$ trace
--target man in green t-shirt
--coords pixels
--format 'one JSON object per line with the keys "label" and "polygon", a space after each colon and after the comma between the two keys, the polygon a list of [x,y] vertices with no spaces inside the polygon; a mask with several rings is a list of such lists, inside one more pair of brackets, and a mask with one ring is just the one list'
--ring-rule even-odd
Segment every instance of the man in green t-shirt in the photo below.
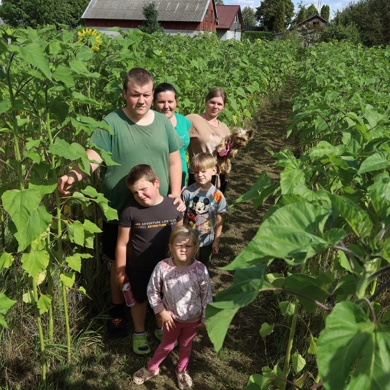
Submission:
{"label": "man in green t-shirt", "polygon": [[[113,134],[101,129],[95,130],[90,139],[89,144],[112,154],[112,159],[120,165],[104,166],[103,160],[96,150],[88,148],[86,152],[90,162],[91,174],[101,165],[102,171],[102,187],[104,195],[109,201],[109,205],[118,211],[119,216],[127,204],[135,202],[133,195],[126,185],[125,178],[132,167],[141,164],[148,164],[155,170],[160,180],[160,193],[165,196],[170,192],[170,197],[175,198],[179,211],[184,211],[185,207],[180,199],[182,168],[179,150],[181,142],[168,118],[163,115],[150,109],[153,99],[154,82],[151,74],[143,68],[133,68],[128,72],[123,84],[123,95],[126,105],[107,115],[104,120],[112,130]],[[124,321],[123,296],[119,288],[111,282],[113,307],[110,311],[111,318],[108,322],[108,329],[114,336],[125,336],[127,332]],[[102,242],[103,254],[115,261],[115,249],[117,237],[118,221],[104,221],[103,226]],[[71,186],[89,176],[75,164],[68,173],[58,179],[58,190],[60,195],[68,195]]]}

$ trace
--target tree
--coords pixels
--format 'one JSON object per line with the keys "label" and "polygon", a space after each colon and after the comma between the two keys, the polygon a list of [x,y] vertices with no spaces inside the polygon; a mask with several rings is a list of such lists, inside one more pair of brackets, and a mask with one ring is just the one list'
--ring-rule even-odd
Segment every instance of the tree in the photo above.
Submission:
{"label": "tree", "polygon": [[334,20],[334,24],[346,27],[352,24],[356,26],[359,32],[361,41],[365,46],[386,45],[390,44],[390,30],[389,26],[390,10],[390,2],[387,0],[362,0],[355,3],[351,3],[344,9],[336,14]]}
{"label": "tree", "polygon": [[254,26],[257,24],[255,16],[255,12],[251,7],[247,6],[243,9],[242,14],[245,27],[246,26]]}
{"label": "tree", "polygon": [[299,10],[296,15],[293,21],[292,22],[292,26],[295,26],[307,19],[307,10],[306,8],[301,1],[298,5],[298,8]]}
{"label": "tree", "polygon": [[312,4],[308,7],[307,12],[307,16],[308,18],[314,15],[318,14],[318,11],[316,7]]}
{"label": "tree", "polygon": [[270,31],[279,32],[283,30],[288,27],[291,23],[294,12],[294,3],[290,0],[263,0],[260,5],[256,10],[256,19],[266,30]]}
{"label": "tree", "polygon": [[330,7],[327,5],[323,5],[325,6],[322,6],[320,14],[322,18],[328,21],[329,21],[330,13]]}
{"label": "tree", "polygon": [[329,42],[333,40],[342,41],[348,41],[352,43],[356,44],[360,43],[360,38],[358,29],[354,25],[350,24],[349,26],[335,25],[329,25],[325,26],[322,30],[319,38],[319,42]]}
{"label": "tree", "polygon": [[390,16],[390,2],[387,0],[371,0],[369,3],[369,9],[370,15],[372,14],[377,21],[378,25],[380,25],[380,33],[378,39],[379,43],[385,45],[390,45],[390,22],[389,24]]}
{"label": "tree", "polygon": [[145,18],[145,20],[141,26],[139,26],[139,29],[144,32],[147,33],[151,34],[155,32],[162,32],[164,31],[162,27],[158,22],[158,12],[156,8],[155,2],[151,2],[143,7],[143,14]]}
{"label": "tree", "polygon": [[216,0],[215,3],[217,5],[224,5],[223,0]]}
{"label": "tree", "polygon": [[73,28],[84,24],[81,17],[90,0],[3,0],[0,9],[0,16],[4,22],[13,27],[20,27],[24,28],[29,27],[35,28],[50,24],[58,25],[63,24]]}
{"label": "tree", "polygon": [[278,5],[276,15],[275,13],[275,17],[273,29],[274,32],[282,32],[284,29],[285,9],[285,4],[284,2],[280,2]]}

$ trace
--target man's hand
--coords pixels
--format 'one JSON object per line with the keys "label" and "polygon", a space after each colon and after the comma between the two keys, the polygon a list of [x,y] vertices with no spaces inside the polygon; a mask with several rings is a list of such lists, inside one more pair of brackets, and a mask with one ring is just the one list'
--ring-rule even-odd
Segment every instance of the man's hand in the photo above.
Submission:
{"label": "man's hand", "polygon": [[[71,170],[67,174],[60,177],[57,181],[58,182],[57,189],[60,196],[65,196],[70,195],[69,189],[75,184],[80,181],[84,180],[88,175],[88,174],[84,172],[75,164]],[[103,161],[98,153],[91,149],[87,149],[86,152],[88,158],[90,162],[90,173],[92,174],[99,166]]]}
{"label": "man's hand", "polygon": [[70,194],[69,190],[73,185],[77,183],[77,179],[76,175],[71,174],[67,174],[58,178],[57,183],[58,181],[57,189],[60,196],[66,196]]}
{"label": "man's hand", "polygon": [[181,212],[185,212],[186,208],[186,207],[180,196],[181,195],[177,196],[174,194],[169,194],[168,197],[174,199],[173,204],[176,205],[177,205],[177,211]]}

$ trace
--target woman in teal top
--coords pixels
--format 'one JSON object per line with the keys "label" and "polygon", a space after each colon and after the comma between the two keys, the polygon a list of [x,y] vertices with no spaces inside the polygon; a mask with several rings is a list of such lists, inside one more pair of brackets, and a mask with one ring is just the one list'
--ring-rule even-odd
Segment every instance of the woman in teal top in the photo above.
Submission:
{"label": "woman in teal top", "polygon": [[182,163],[182,187],[187,186],[188,176],[188,171],[186,151],[189,144],[190,143],[189,130],[191,126],[191,122],[184,116],[175,112],[177,105],[177,92],[173,85],[168,83],[161,83],[154,89],[154,108],[169,118],[177,133],[182,141],[182,145],[179,150]]}

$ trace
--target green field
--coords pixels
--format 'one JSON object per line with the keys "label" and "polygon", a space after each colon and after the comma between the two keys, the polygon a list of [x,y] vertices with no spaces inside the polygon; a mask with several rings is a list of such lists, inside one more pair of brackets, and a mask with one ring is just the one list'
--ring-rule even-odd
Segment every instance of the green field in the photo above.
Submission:
{"label": "green field", "polygon": [[[106,334],[105,320],[110,303],[108,265],[100,256],[97,235],[103,214],[114,215],[99,191],[99,176],[92,177],[68,197],[58,198],[55,180],[75,161],[88,172],[84,144],[105,114],[122,105],[121,84],[128,69],[140,66],[150,70],[157,82],[171,82],[178,88],[180,113],[202,112],[204,95],[213,86],[222,86],[228,93],[228,104],[221,119],[229,125],[255,128],[256,137],[234,162],[228,200],[231,206],[222,240],[222,249],[211,272],[215,300],[207,309],[207,333],[197,339],[191,365],[196,389],[272,389],[276,388],[385,389],[388,385],[390,344],[388,298],[390,249],[389,106],[389,48],[367,48],[334,41],[303,50],[297,40],[242,42],[219,41],[213,34],[192,38],[182,36],[148,35],[135,30],[110,39],[92,32],[58,31],[49,26],[41,30],[0,28],[0,209],[1,213],[0,250],[0,388],[8,389],[128,389],[132,373],[149,360],[132,355],[129,339],[113,340]],[[142,388],[172,389],[175,354],[163,366],[162,375]],[[107,165],[111,163],[110,156],[103,156]]]}

